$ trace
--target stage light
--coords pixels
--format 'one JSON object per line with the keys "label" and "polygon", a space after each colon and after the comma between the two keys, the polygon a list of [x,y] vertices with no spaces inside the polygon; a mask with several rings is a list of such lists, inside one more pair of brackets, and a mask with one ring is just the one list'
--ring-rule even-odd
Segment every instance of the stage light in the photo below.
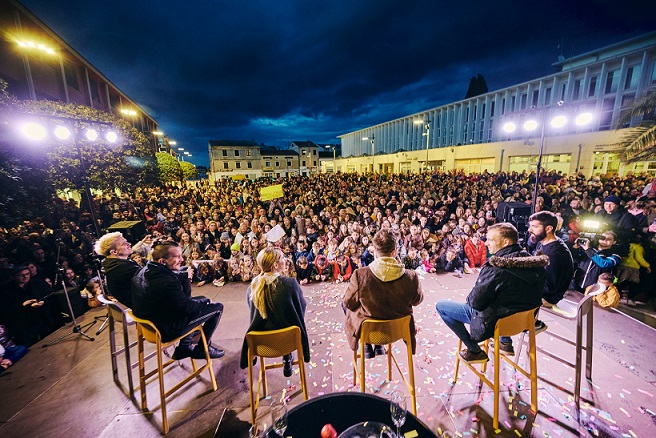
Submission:
{"label": "stage light", "polygon": [[35,141],[42,140],[47,136],[46,130],[43,126],[37,123],[33,122],[24,123],[20,128],[22,135],[29,139]]}
{"label": "stage light", "polygon": [[114,143],[116,142],[118,138],[117,134],[113,131],[108,131],[105,136],[106,140],[110,143]]}
{"label": "stage light", "polygon": [[538,126],[538,124],[536,120],[530,119],[524,123],[523,128],[527,131],[531,131],[535,130]]}
{"label": "stage light", "polygon": [[87,139],[91,141],[95,141],[98,137],[98,133],[96,130],[92,129],[87,129],[85,135]]}
{"label": "stage light", "polygon": [[555,128],[560,128],[566,125],[567,121],[567,117],[560,115],[554,117],[551,121],[551,126]]}
{"label": "stage light", "polygon": [[70,138],[71,134],[70,130],[67,127],[63,126],[57,126],[54,131],[54,135],[60,140],[65,140],[69,138]]}
{"label": "stage light", "polygon": [[576,117],[575,121],[576,125],[581,126],[582,126],[589,124],[593,119],[593,117],[592,113],[587,112],[581,114]]}
{"label": "stage light", "polygon": [[503,126],[503,130],[508,133],[511,133],[515,131],[517,127],[517,125],[513,122],[506,122]]}

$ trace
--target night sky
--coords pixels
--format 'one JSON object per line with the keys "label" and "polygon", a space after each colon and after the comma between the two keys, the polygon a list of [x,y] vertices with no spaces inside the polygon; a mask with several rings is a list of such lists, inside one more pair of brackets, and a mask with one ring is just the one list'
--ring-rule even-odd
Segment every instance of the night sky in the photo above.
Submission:
{"label": "night sky", "polygon": [[470,78],[479,73],[485,77],[490,91],[550,74],[559,54],[569,57],[656,30],[656,1],[641,0],[471,1],[313,0],[295,1],[123,0],[25,0],[21,2],[160,123],[161,131],[194,155],[190,161],[198,165],[208,165],[207,140],[231,139],[252,140],[281,148],[294,140],[337,143],[335,136],[465,98]]}

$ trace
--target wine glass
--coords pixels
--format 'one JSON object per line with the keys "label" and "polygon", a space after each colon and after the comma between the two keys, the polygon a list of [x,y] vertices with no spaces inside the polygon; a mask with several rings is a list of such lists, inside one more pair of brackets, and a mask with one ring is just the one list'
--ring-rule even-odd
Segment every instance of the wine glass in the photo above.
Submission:
{"label": "wine glass", "polygon": [[271,406],[272,426],[273,430],[278,434],[278,436],[282,437],[287,427],[287,408],[285,402],[277,399],[272,402]]}
{"label": "wine glass", "polygon": [[407,410],[406,409],[406,397],[402,392],[398,391],[394,391],[391,395],[390,404],[390,409],[391,417],[393,422],[396,427],[396,433],[397,437],[400,437],[400,430],[401,426],[405,423]]}

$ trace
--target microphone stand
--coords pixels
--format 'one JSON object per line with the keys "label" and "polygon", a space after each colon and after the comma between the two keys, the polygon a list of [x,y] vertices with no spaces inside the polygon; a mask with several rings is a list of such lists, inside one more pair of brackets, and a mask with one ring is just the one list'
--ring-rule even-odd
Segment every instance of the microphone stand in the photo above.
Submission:
{"label": "microphone stand", "polygon": [[74,326],[70,332],[55,339],[54,340],[43,345],[42,348],[45,348],[56,343],[69,336],[76,333],[94,342],[94,338],[85,333],[84,329],[95,324],[95,320],[84,326],[80,326],[77,322],[71,303],[67,288],[65,282],[65,273],[63,268],[59,261],[61,246],[60,248],[61,242],[57,242],[57,263],[56,261],[58,275],[61,275],[62,281],[62,286],[71,318]]}
{"label": "microphone stand", "polygon": [[[93,259],[93,265],[95,269],[96,274],[99,280],[99,286],[101,291],[103,295],[108,296],[105,292],[105,279],[103,275],[102,265],[99,259]],[[106,328],[109,321],[109,316],[98,316],[94,317],[94,321],[103,321],[99,328],[96,332],[96,336],[99,335]]]}

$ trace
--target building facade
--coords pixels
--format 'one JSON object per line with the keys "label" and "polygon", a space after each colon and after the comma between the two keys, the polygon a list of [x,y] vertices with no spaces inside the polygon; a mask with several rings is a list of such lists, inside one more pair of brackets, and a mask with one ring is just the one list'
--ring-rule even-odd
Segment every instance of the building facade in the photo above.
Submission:
{"label": "building facade", "polygon": [[15,0],[0,0],[0,28],[4,34],[0,41],[0,78],[8,83],[8,92],[21,100],[49,100],[84,105],[122,117],[151,139],[154,152],[158,151],[158,138],[152,133],[157,131],[157,122],[37,17]]}
{"label": "building facade", "polygon": [[299,173],[302,177],[311,174],[320,172],[319,161],[319,149],[318,145],[310,141],[292,141],[290,147],[293,150],[299,155]]}
{"label": "building facade", "polygon": [[[416,172],[425,169],[462,169],[468,172],[522,170],[535,170],[540,146],[543,140],[544,152],[542,167],[570,174],[580,171],[589,176],[609,173],[648,172],[656,175],[656,161],[624,165],[620,163],[617,143],[627,131],[614,129],[614,123],[627,108],[650,87],[656,85],[656,31],[642,36],[557,62],[558,72],[530,81],[341,135],[343,159],[338,160],[337,167],[346,172]],[[570,120],[587,113],[593,115],[589,124],[581,125],[569,122],[555,129],[546,122],[556,115],[568,116]],[[531,133],[519,128],[510,134],[501,128],[509,122],[521,126],[535,117],[538,127]]]}
{"label": "building facade", "polygon": [[280,149],[270,146],[261,145],[254,141],[234,140],[210,140],[209,145],[210,167],[209,175],[210,179],[215,180],[226,178],[237,179],[256,179],[262,177],[280,178],[300,174],[299,156],[296,151],[289,149]]}

